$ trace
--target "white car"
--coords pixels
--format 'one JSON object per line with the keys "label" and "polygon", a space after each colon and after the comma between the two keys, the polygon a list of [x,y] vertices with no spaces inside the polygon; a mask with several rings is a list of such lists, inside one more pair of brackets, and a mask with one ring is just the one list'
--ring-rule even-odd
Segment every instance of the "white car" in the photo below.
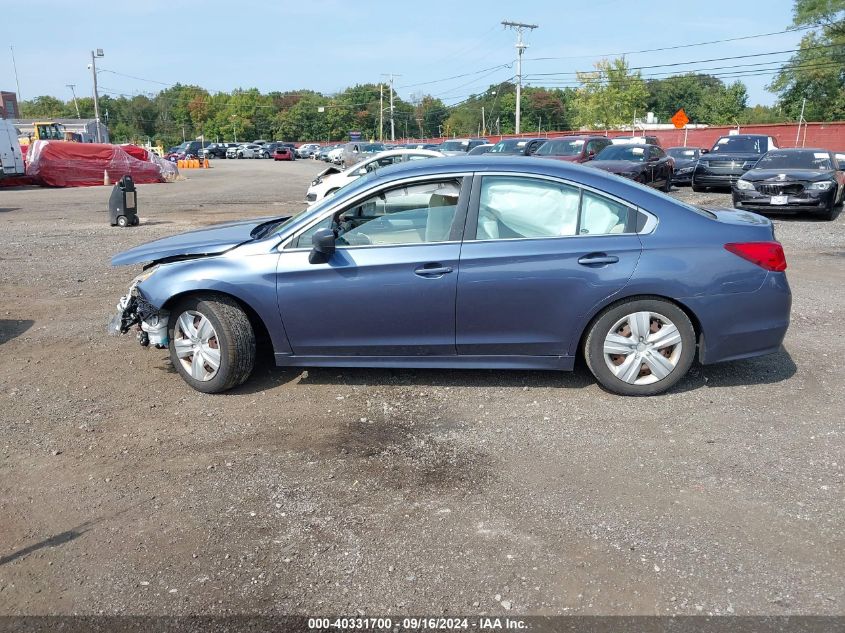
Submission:
{"label": "white car", "polygon": [[235,158],[239,159],[244,158],[255,158],[262,146],[252,143],[248,143],[233,147],[228,148],[226,154],[227,158]]}
{"label": "white car", "polygon": [[[445,156],[441,152],[431,150],[399,149],[382,152],[362,161],[343,171],[335,167],[330,167],[320,173],[312,182],[306,194],[306,202],[310,204],[324,198],[360,177],[385,166],[408,161],[440,157]],[[343,148],[338,148],[342,152]]]}
{"label": "white car", "polygon": [[329,152],[327,156],[330,162],[337,165],[341,164],[344,148],[344,145],[340,145]]}

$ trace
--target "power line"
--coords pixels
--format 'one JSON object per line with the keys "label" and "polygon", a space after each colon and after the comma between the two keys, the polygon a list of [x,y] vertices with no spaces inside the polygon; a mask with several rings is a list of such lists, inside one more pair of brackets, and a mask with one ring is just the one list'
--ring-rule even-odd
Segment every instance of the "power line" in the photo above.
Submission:
{"label": "power line", "polygon": [[441,79],[405,85],[397,86],[397,89],[407,88],[433,84],[466,77],[481,74],[488,71],[512,67],[513,62],[510,62],[487,68],[482,69],[478,71],[453,76]]}
{"label": "power line", "polygon": [[686,44],[634,51],[629,51],[618,53],[610,53],[598,55],[592,54],[573,56],[527,58],[527,61],[563,60],[591,58],[619,57],[645,53],[666,51],[722,43],[732,42],[783,34],[804,31],[815,28],[815,25],[791,28],[781,31],[716,40]]}
{"label": "power line", "polygon": [[[643,70],[648,70],[658,68],[664,68],[684,66],[694,64],[754,58],[775,55],[789,54],[804,51],[831,48],[842,47],[842,44],[826,44],[810,47],[767,52],[706,59],[644,66],[628,67],[628,71]],[[550,73],[536,73],[532,76],[576,76],[579,74],[585,74],[598,71],[591,71],[558,72]]]}

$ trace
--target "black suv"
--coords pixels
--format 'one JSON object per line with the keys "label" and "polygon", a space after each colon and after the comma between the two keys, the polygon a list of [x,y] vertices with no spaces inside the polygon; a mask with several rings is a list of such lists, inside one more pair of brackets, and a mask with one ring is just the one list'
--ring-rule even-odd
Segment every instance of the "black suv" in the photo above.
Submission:
{"label": "black suv", "polygon": [[718,188],[729,189],[746,171],[750,170],[765,153],[772,149],[778,149],[773,137],[764,135],[744,134],[722,136],[718,139],[709,153],[698,159],[692,176],[692,189],[696,192],[701,192],[711,188]]}
{"label": "black suv", "polygon": [[225,143],[211,143],[202,150],[203,157],[210,158],[217,158],[226,159],[226,151],[229,144]]}

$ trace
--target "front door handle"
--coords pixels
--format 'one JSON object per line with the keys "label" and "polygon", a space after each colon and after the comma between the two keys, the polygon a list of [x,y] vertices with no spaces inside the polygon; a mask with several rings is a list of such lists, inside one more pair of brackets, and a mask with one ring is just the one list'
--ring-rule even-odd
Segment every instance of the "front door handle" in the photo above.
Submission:
{"label": "front door handle", "polygon": [[609,256],[603,253],[591,253],[593,254],[586,255],[578,259],[579,264],[587,266],[594,266],[610,264],[619,262],[619,258],[615,256]]}
{"label": "front door handle", "polygon": [[429,263],[415,269],[415,274],[424,277],[437,277],[453,272],[452,267],[444,266],[438,263]]}

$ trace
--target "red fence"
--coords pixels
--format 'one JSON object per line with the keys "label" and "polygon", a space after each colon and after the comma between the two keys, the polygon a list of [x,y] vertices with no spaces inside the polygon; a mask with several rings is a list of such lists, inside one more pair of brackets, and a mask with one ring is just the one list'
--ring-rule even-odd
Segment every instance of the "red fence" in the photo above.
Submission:
{"label": "red fence", "polygon": [[[802,125],[797,143],[796,136],[799,132],[797,124],[764,124],[740,126],[739,132],[746,134],[760,134],[769,135],[775,138],[778,146],[784,148],[798,147],[819,148],[845,153],[845,121],[823,123],[809,123]],[[736,130],[736,126],[711,126],[713,127],[690,129],[686,131],[686,145],[695,147],[710,148],[720,136],[725,136],[732,130]],[[662,129],[658,130],[637,131],[638,135],[644,134],[657,137],[664,148],[684,145],[685,131],[676,129]],[[611,137],[630,135],[631,130],[594,131],[582,130],[580,131],[556,131],[544,132],[539,135],[548,138],[572,134],[597,134]],[[438,143],[449,139],[409,139],[411,140],[397,139],[396,143],[413,142],[427,142]],[[517,135],[487,135],[492,143],[504,138],[513,138]],[[535,133],[528,132],[519,135],[523,137],[537,137]]]}

